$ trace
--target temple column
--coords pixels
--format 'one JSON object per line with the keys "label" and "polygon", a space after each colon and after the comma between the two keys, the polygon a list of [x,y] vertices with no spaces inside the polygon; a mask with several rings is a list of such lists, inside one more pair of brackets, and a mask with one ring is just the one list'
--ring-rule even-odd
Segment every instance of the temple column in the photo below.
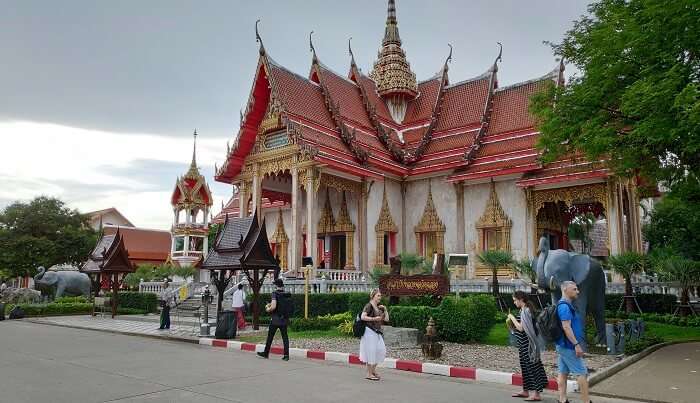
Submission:
{"label": "temple column", "polygon": [[359,268],[362,272],[366,272],[368,269],[368,257],[367,250],[368,246],[367,233],[367,208],[368,192],[366,179],[365,181],[364,177],[361,181],[361,191],[358,200],[358,213],[359,243],[358,247],[359,251]]}
{"label": "temple column", "polygon": [[407,239],[406,241],[407,236],[406,225],[406,200],[407,184],[404,180],[401,183],[401,253],[407,253],[406,247]]}
{"label": "temple column", "polygon": [[538,244],[536,222],[536,212],[534,212],[534,208],[532,202],[532,190],[528,188],[524,189],[526,201],[526,218],[525,231],[526,249],[526,253],[529,258],[536,257],[537,253],[536,248]]}
{"label": "temple column", "polygon": [[629,197],[630,225],[632,234],[632,238],[633,242],[632,249],[637,252],[642,252],[641,226],[639,212],[638,200],[638,196],[636,186],[635,187],[631,179],[628,192]]}
{"label": "temple column", "polygon": [[458,248],[457,252],[463,253],[462,252],[466,251],[465,230],[465,223],[464,200],[464,191],[463,184],[460,182],[454,184],[454,188],[456,193],[456,209],[457,231],[457,240]]}
{"label": "temple column", "polygon": [[313,168],[309,168],[309,173],[305,184],[306,190],[306,221],[307,235],[306,239],[307,243],[307,252],[309,256],[311,256],[313,263],[313,267],[317,267],[317,239],[316,216],[315,212],[317,209],[317,197],[314,187],[315,172]]}
{"label": "temple column", "polygon": [[376,231],[376,255],[375,253],[376,259],[375,266],[384,265],[384,256],[385,252],[384,243],[384,238],[385,232],[381,231]]}
{"label": "temple column", "polygon": [[621,253],[622,249],[621,222],[621,215],[622,205],[619,198],[618,184],[611,179],[608,183],[608,209],[606,212],[606,219],[608,226],[608,242],[609,252],[612,256]]}
{"label": "temple column", "polygon": [[262,183],[258,165],[256,164],[254,168],[253,174],[252,189],[252,212],[257,214],[258,224],[262,223],[262,219],[263,215],[261,206],[262,198]]}
{"label": "temple column", "polygon": [[247,202],[249,189],[245,181],[241,181],[239,187],[239,218],[244,218],[248,216]]}
{"label": "temple column", "polygon": [[302,236],[301,233],[301,221],[299,215],[299,190],[298,169],[294,166],[291,170],[292,181],[291,200],[291,222],[292,230],[290,236],[290,247],[288,253],[289,258],[288,263],[288,271],[297,272],[301,266],[301,258],[300,241]]}

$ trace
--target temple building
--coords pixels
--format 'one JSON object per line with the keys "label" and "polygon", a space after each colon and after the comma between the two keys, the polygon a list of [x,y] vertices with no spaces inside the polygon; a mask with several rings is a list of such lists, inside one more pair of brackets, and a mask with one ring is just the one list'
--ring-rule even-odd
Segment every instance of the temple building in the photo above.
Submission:
{"label": "temple building", "polygon": [[399,33],[395,2],[391,0],[378,56],[369,75],[358,68],[351,47],[347,74],[338,74],[323,64],[310,39],[311,65],[307,75],[295,74],[272,59],[255,27],[260,52],[251,91],[234,145],[227,149],[224,163],[215,170],[215,180],[233,185],[234,195],[217,218],[222,221],[228,213],[246,217],[259,210],[258,219],[265,219],[270,240],[284,270],[295,271],[301,267],[303,257],[310,256],[317,267],[366,271],[389,263],[389,257],[405,252],[429,256],[437,253],[468,253],[471,257],[468,276],[482,278],[490,272],[476,263],[475,255],[487,249],[507,249],[520,258],[535,255],[538,237],[546,234],[554,247],[571,249],[566,228],[575,217],[590,213],[604,225],[604,255],[642,249],[637,181],[613,176],[602,161],[588,161],[575,156],[544,165],[535,146],[538,135],[534,119],[528,112],[529,97],[549,86],[564,86],[563,63],[543,76],[509,86],[499,86],[500,52],[493,62],[484,64],[484,74],[461,81],[450,80],[451,51],[434,76],[419,82],[413,73]]}
{"label": "temple building", "polygon": [[[188,170],[185,175],[177,178],[171,198],[171,203],[173,211],[172,240],[170,255],[173,262],[183,267],[193,265],[205,257],[208,250],[208,236],[210,209],[213,203],[212,195],[204,177],[200,172],[196,162],[196,138],[197,134],[196,129],[193,134],[194,140],[192,159]],[[199,280],[204,281],[209,279]]]}

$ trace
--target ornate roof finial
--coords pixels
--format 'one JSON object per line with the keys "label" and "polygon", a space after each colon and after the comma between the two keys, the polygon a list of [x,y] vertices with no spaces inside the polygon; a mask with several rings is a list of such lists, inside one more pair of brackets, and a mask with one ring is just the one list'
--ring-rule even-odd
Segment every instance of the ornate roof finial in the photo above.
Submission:
{"label": "ornate roof finial", "polygon": [[401,40],[399,34],[397,23],[395,1],[393,0],[388,0],[387,18],[386,22],[385,35],[383,41],[383,46],[390,44],[395,44],[399,46],[401,45]]}
{"label": "ornate roof finial", "polygon": [[499,45],[499,51],[498,55],[494,61],[491,71],[493,72],[497,72],[498,70],[498,68],[497,63],[502,61],[502,44],[499,42],[496,43]]}
{"label": "ornate roof finial", "polygon": [[259,52],[261,56],[265,54],[265,50],[263,42],[261,36],[259,35],[258,26],[260,19],[257,19],[255,23],[255,30],[256,40],[260,45]]}
{"label": "ornate roof finial", "polygon": [[196,160],[196,138],[198,134],[196,129],[195,127],[193,134],[193,152],[192,157],[191,168],[197,169]]}
{"label": "ornate roof finial", "polygon": [[351,42],[352,38],[351,36],[348,40],[348,50],[351,57],[351,65],[354,66],[356,65],[353,52],[351,46]]}
{"label": "ornate roof finial", "polygon": [[309,34],[309,42],[310,50],[312,53],[312,59],[313,63],[317,63],[319,61],[318,60],[314,46],[312,40],[312,34],[314,33],[313,29]]}
{"label": "ornate roof finial", "polygon": [[447,69],[447,64],[450,63],[451,63],[452,58],[453,48],[451,44],[449,42],[448,45],[450,49],[449,54],[444,63],[445,69]]}

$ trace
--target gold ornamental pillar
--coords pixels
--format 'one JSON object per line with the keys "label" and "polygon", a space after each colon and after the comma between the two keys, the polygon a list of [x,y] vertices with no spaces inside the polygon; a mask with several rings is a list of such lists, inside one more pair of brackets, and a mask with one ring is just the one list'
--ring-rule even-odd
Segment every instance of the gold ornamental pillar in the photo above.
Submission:
{"label": "gold ornamental pillar", "polygon": [[239,218],[244,218],[248,216],[248,211],[247,207],[248,195],[249,190],[248,185],[245,181],[241,181],[239,187]]}
{"label": "gold ornamental pillar", "polygon": [[346,269],[354,269],[354,257],[353,259],[354,251],[353,245],[354,243],[354,232],[345,232],[346,238]]}
{"label": "gold ornamental pillar", "polygon": [[304,185],[306,189],[306,229],[307,253],[311,257],[315,268],[319,263],[317,260],[317,230],[316,226],[315,213],[317,209],[317,200],[314,185],[315,173],[313,168],[308,168],[308,173],[306,177],[306,182]]}
{"label": "gold ornamental pillar", "polygon": [[291,222],[292,230],[290,238],[291,242],[290,248],[288,270],[295,272],[299,271],[301,267],[301,247],[301,223],[299,211],[300,204],[299,201],[299,187],[300,189],[298,170],[296,167],[292,167],[291,172],[292,179],[291,202]]}

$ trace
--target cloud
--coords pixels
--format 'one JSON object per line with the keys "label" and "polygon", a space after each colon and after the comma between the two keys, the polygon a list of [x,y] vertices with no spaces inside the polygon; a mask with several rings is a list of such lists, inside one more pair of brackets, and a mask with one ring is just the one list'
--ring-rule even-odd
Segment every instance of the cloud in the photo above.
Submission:
{"label": "cloud", "polygon": [[[192,156],[192,139],[166,137],[144,133],[116,133],[51,124],[20,121],[0,123],[0,133],[6,145],[0,151],[0,183],[0,202],[6,205],[16,200],[29,200],[40,195],[59,197],[71,206],[85,212],[115,206],[136,225],[155,228],[167,229],[171,226],[172,212],[169,201],[176,177],[187,172]],[[225,138],[205,139],[200,136],[197,142],[197,158],[200,170],[206,178],[214,194],[214,209],[218,210],[221,201],[228,198],[231,191],[228,185],[215,183],[213,179],[213,162],[225,156]]]}

